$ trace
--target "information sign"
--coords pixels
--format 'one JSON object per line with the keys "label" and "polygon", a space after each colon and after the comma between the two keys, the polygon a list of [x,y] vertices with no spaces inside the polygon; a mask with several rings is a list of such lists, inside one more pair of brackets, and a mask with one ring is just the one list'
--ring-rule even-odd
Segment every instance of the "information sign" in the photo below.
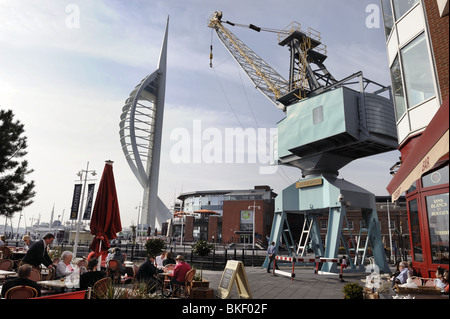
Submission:
{"label": "information sign", "polygon": [[219,283],[218,292],[219,297],[223,299],[228,299],[230,295],[233,284],[235,281],[240,298],[248,299],[252,299],[252,296],[249,285],[244,266],[242,262],[233,260],[228,260]]}

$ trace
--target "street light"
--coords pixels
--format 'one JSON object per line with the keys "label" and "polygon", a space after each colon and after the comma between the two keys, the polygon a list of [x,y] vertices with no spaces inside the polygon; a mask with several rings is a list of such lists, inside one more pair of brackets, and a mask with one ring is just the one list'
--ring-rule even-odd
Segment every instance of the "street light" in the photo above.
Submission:
{"label": "street light", "polygon": [[394,257],[393,256],[393,252],[392,237],[391,229],[390,214],[390,207],[392,207],[394,209],[398,207],[399,206],[394,205],[390,205],[387,199],[386,201],[386,205],[381,205],[381,207],[379,208],[383,209],[387,208],[388,218],[388,225],[390,244],[390,258]]}
{"label": "street light", "polygon": [[73,250],[73,256],[76,257],[77,255],[77,251],[79,238],[79,234],[81,221],[82,211],[83,213],[84,198],[86,183],[88,180],[87,176],[89,172],[92,176],[95,176],[96,174],[95,170],[89,170],[89,162],[87,162],[86,170],[82,170],[77,173],[77,176],[79,176],[81,182],[83,179],[83,173],[84,175],[84,181],[81,200],[81,203],[78,214],[78,218],[76,230],[75,242]]}
{"label": "street light", "polygon": [[138,209],[137,224],[137,236],[139,239],[139,221],[142,205],[141,207],[141,203],[138,203],[140,204],[136,207],[134,208],[137,209]]}
{"label": "street light", "polygon": [[255,206],[256,203],[255,200],[253,206],[248,206],[248,210],[249,209],[253,208],[253,212],[252,216],[253,224],[252,228],[253,228],[252,232],[253,232],[252,248],[255,249],[255,208],[261,209],[260,208],[260,206]]}

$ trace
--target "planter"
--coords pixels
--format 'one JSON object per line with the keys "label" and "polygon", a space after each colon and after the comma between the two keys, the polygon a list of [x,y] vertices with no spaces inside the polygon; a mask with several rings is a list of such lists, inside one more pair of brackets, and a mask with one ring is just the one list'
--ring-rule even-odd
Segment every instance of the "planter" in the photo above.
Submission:
{"label": "planter", "polygon": [[209,288],[209,281],[205,280],[201,281],[192,281],[191,283],[191,287],[192,289],[199,288]]}
{"label": "planter", "polygon": [[214,299],[214,289],[210,288],[200,287],[196,287],[191,290],[191,294],[190,295],[191,299]]}

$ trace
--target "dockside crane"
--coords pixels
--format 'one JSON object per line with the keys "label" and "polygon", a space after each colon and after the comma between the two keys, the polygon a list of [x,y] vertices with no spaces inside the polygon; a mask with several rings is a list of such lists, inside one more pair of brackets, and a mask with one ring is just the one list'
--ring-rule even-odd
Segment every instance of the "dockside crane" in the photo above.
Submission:
{"label": "dockside crane", "polygon": [[[338,177],[340,169],[356,159],[396,150],[398,146],[395,117],[390,86],[381,85],[364,77],[361,71],[337,81],[323,64],[327,57],[326,46],[321,43],[320,33],[310,28],[303,32],[299,23],[293,22],[283,30],[262,28],[251,24],[246,26],[228,21],[222,21],[223,13],[216,10],[209,19],[208,27],[214,29],[218,37],[257,88],[273,103],[287,114],[278,124],[278,164],[301,168],[303,179],[282,190],[275,202],[275,211],[270,238],[278,248],[282,238],[291,257],[303,256],[309,239],[315,255],[327,258],[336,258],[342,241],[347,254],[355,258],[350,261],[351,268],[362,267],[370,244],[375,263],[381,271],[389,271],[382,242],[374,195],[358,186]],[[287,80],[223,25],[246,27],[258,32],[265,31],[278,33],[278,45],[287,46],[290,52],[289,76]],[[356,246],[346,244],[355,242],[346,214],[348,207],[361,212],[361,225]],[[287,213],[303,215],[304,224],[300,239],[296,245],[287,218]],[[318,219],[322,216],[329,216],[325,248],[322,242]],[[336,264],[324,263],[321,271],[337,272]],[[369,92],[369,85],[375,85],[376,90]],[[209,63],[212,67],[212,45]],[[267,258],[263,266],[269,265]],[[381,95],[387,91],[388,97]]]}

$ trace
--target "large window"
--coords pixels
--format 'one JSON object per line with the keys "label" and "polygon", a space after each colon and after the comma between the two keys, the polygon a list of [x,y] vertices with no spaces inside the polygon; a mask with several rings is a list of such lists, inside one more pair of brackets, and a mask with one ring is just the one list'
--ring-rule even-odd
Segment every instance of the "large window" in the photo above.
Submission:
{"label": "large window", "polygon": [[417,3],[420,1],[418,0],[393,0],[394,11],[396,20],[400,19],[403,15]]}
{"label": "large window", "polygon": [[429,52],[427,47],[427,43],[424,32],[401,50],[401,54],[403,67],[403,71],[408,107],[408,109],[435,95],[434,79],[431,66]]}
{"label": "large window", "polygon": [[417,199],[413,199],[409,203],[410,226],[411,239],[413,247],[412,254],[413,252],[414,261],[419,262],[423,262],[423,251],[421,237],[420,228],[419,215],[417,203]]}
{"label": "large window", "polygon": [[426,197],[430,241],[432,262],[436,264],[449,264],[449,192],[444,194],[439,194]]}
{"label": "large window", "polygon": [[391,77],[393,86],[393,90],[395,105],[397,119],[398,121],[406,111],[406,107],[404,94],[400,67],[399,62],[397,57],[394,61],[391,68]]}

